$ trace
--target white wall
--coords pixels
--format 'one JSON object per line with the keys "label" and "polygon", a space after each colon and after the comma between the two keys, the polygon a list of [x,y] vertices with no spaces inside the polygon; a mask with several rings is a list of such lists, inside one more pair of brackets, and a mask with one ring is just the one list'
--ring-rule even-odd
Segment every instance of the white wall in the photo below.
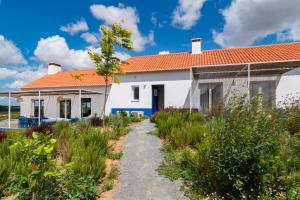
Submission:
{"label": "white wall", "polygon": [[[190,70],[185,70],[181,71],[140,73],[130,73],[119,77],[121,83],[119,84],[113,83],[109,90],[108,100],[105,113],[110,115],[112,108],[137,109],[152,109],[152,85],[164,85],[164,107],[185,108],[189,108],[191,103],[192,108],[200,109],[200,98],[199,83],[223,83],[223,96],[229,94],[227,99],[225,99],[226,103],[233,95],[244,95],[247,91],[247,77],[241,77],[235,78],[233,84],[233,78],[203,79],[190,80]],[[276,96],[277,102],[282,100],[282,98],[288,94],[300,94],[300,68],[299,68],[286,73],[282,76],[252,76],[250,81],[264,81],[271,80],[276,81],[277,86],[276,91]],[[58,96],[44,96],[41,98],[45,100],[45,116],[50,117],[59,117],[59,111],[57,99]],[[82,98],[92,98],[92,114],[96,113],[100,115],[104,101],[104,95],[82,95]],[[23,102],[20,103],[21,107],[21,115],[28,116],[33,115],[32,99],[37,99],[37,97],[23,97]],[[79,117],[78,95],[58,95],[66,98],[70,98],[72,102],[72,117]],[[133,101],[133,95],[132,86],[140,86],[140,97],[139,101]],[[83,87],[75,89],[85,89],[104,92],[104,87]],[[192,84],[192,95],[191,93],[192,101],[190,104],[190,88]],[[68,89],[73,89],[75,88],[65,88]]]}
{"label": "white wall", "polygon": [[285,74],[282,75],[277,86],[276,93],[277,98],[276,101],[277,105],[281,103],[283,101],[285,101],[288,96],[293,97],[300,97],[300,67],[285,73]]}
{"label": "white wall", "polygon": [[[61,96],[66,99],[71,99],[71,116],[72,118],[79,117],[80,115],[79,102],[79,94],[65,95],[61,95],[41,96],[41,100],[44,100],[44,113],[46,117],[53,118],[58,118],[59,116],[59,106],[58,97]],[[93,114],[97,113],[98,117],[102,113],[103,109],[104,99],[104,95],[102,94],[98,94],[84,95],[83,93],[82,98],[91,98],[91,113]],[[22,98],[23,100],[24,101],[20,102],[21,109],[20,113],[22,117],[23,116],[29,117],[33,115],[33,105],[32,100],[38,100],[38,95],[36,96],[23,96]],[[83,87],[79,88],[78,87],[74,88],[63,88],[66,89],[82,89],[91,90],[99,92],[104,92],[104,87]],[[60,89],[62,88],[48,88],[45,90],[53,90]]]}
{"label": "white wall", "polygon": [[[190,78],[190,70],[186,70],[182,71],[163,72],[141,73],[133,73],[118,77],[122,83],[118,84],[113,83],[110,94],[108,98],[107,110],[109,111],[113,108],[143,108],[152,109],[152,85],[164,85],[164,93],[165,108],[170,106],[180,108],[185,107],[189,107],[188,101],[189,97],[189,91],[191,83]],[[140,86],[140,101],[134,101],[133,98],[132,86]]]}

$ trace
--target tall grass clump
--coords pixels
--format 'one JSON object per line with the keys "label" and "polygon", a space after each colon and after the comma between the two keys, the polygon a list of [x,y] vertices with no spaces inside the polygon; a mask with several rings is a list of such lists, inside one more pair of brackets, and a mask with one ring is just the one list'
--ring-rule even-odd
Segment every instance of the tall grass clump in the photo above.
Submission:
{"label": "tall grass clump", "polygon": [[167,140],[176,148],[182,148],[197,144],[201,140],[204,118],[202,114],[194,112],[190,112],[186,110],[170,109],[165,110],[157,113],[153,116],[151,120],[156,122],[158,130],[158,136]]}
{"label": "tall grass clump", "polygon": [[108,152],[108,136],[104,133],[95,128],[91,127],[86,129],[83,133],[79,135],[77,139],[72,146],[72,156],[71,160],[72,164],[72,168],[77,175],[84,176],[90,176],[97,180],[105,175],[105,156]]}

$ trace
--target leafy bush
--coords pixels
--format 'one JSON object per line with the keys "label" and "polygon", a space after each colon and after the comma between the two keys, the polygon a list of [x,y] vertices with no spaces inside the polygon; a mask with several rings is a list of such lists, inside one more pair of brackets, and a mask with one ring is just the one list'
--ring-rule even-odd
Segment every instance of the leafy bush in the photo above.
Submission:
{"label": "leafy bush", "polygon": [[24,136],[28,138],[31,138],[32,137],[34,132],[35,132],[43,134],[54,134],[55,132],[55,130],[53,126],[47,123],[42,123],[38,126],[35,126],[31,128],[29,128],[25,131]]}
{"label": "leafy bush", "polygon": [[16,161],[20,159],[16,167],[17,167],[19,163],[24,164],[26,172],[20,171],[16,168],[14,170],[9,178],[9,186],[7,187],[5,192],[8,194],[18,194],[18,198],[25,198],[27,199],[32,196],[33,198],[40,199],[43,197],[49,197],[55,194],[56,178],[60,176],[63,172],[63,170],[56,167],[54,158],[52,154],[54,149],[55,139],[52,139],[50,135],[41,134],[33,132],[32,138],[20,140],[16,142],[10,146],[11,153],[11,157]]}
{"label": "leafy bush", "polygon": [[[208,195],[216,193],[217,196],[225,197],[227,199],[257,199],[263,196],[273,198],[282,196],[286,198],[299,186],[300,180],[299,172],[300,162],[300,141],[294,136],[290,136],[286,130],[286,124],[282,117],[279,116],[277,111],[261,109],[258,99],[254,99],[251,105],[246,104],[245,97],[233,100],[224,110],[224,113],[219,117],[214,117],[205,123],[199,116],[182,112],[165,111],[161,113],[157,113],[155,120],[157,124],[160,137],[166,139],[168,145],[172,147],[167,151],[180,151],[179,158],[175,161],[168,162],[172,168],[165,167],[167,174],[174,176],[172,170],[178,175],[186,180],[188,185],[199,194],[203,194]],[[191,148],[183,148],[187,146]],[[172,155],[168,153],[167,156]]]}
{"label": "leafy bush", "polygon": [[84,133],[80,134],[75,142],[72,147],[72,156],[71,160],[72,164],[72,168],[75,173],[81,176],[90,176],[97,180],[105,175],[105,156],[108,151],[108,138],[106,134],[104,134],[97,129],[93,128],[88,128]]}
{"label": "leafy bush", "polygon": [[[131,122],[132,117],[121,118],[121,116],[110,118],[110,126],[105,132],[92,126],[89,120],[82,120],[74,124],[63,121],[51,126],[46,124],[26,130],[25,134],[23,130],[18,131],[14,131],[6,135],[1,135],[1,138],[7,138],[0,141],[0,198],[10,195],[14,195],[17,199],[83,199],[95,199],[97,192],[97,184],[104,181],[106,162],[106,158],[120,159],[123,153],[112,153],[109,149],[108,140],[112,138],[116,139],[125,134],[128,130],[126,126]],[[116,168],[108,175],[109,179],[117,175]],[[112,182],[108,181],[103,186],[107,189],[112,187]],[[39,131],[40,133],[34,132]]]}
{"label": "leafy bush", "polygon": [[4,141],[7,137],[7,134],[5,132],[1,131],[0,132],[0,142]]}
{"label": "leafy bush", "polygon": [[90,120],[91,125],[95,127],[98,127],[103,125],[103,121],[99,116],[98,118],[95,114],[95,116],[93,116]]}
{"label": "leafy bush", "polygon": [[197,123],[201,125],[204,121],[204,120],[203,116],[199,113],[195,113],[193,112],[191,113],[187,111],[183,111],[179,110],[178,110],[171,109],[160,112],[159,111],[153,119],[157,124],[159,136],[163,138],[167,138],[171,133],[173,128],[181,128],[186,127],[188,128]]}
{"label": "leafy bush", "polygon": [[94,199],[97,194],[97,189],[96,182],[92,177],[88,176],[79,177],[72,172],[73,171],[68,169],[64,175],[60,177],[59,182],[59,187],[63,189],[62,190],[59,197],[63,200],[64,199],[70,199],[70,200],[74,199],[83,200],[90,199]]}

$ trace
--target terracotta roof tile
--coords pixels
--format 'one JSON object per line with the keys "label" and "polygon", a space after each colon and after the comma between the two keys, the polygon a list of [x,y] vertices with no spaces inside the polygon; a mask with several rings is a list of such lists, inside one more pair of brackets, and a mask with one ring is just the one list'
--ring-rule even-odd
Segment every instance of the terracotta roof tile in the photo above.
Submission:
{"label": "terracotta roof tile", "polygon": [[[175,53],[158,55],[140,56],[132,57],[127,60],[128,64],[124,64],[122,67],[126,73],[137,72],[165,71],[178,70],[187,70],[194,66],[213,66],[227,64],[236,64],[279,61],[292,60],[300,60],[300,42],[290,43],[269,45],[232,48],[202,51],[202,53],[194,55],[189,52]],[[47,75],[24,86],[23,89],[29,88],[54,87],[66,87],[89,86],[101,86],[105,85],[104,79],[95,74],[95,69],[86,70],[68,71],[60,72],[54,75]],[[81,80],[77,80],[73,77],[76,75],[84,74]]]}
{"label": "terracotta roof tile", "polygon": [[278,44],[258,46],[254,46],[235,48],[230,48],[204,51],[200,54],[194,54],[194,55],[189,52],[175,53],[170,54],[156,55],[142,56],[132,57],[127,60],[128,64],[123,66],[124,72],[137,72],[160,71],[187,69],[193,66],[204,66],[228,64],[241,64],[245,63],[268,62],[276,61],[293,60],[300,60],[300,42],[296,42],[292,43]]}
{"label": "terracotta roof tile", "polygon": [[[52,75],[47,75],[41,78],[31,82],[23,86],[22,89],[37,88],[44,88],[63,87],[72,87],[93,86],[103,86],[105,85],[105,81],[103,77],[97,75],[95,70],[93,69],[89,69],[87,70],[65,71]],[[111,81],[109,81],[109,84],[111,84]]]}

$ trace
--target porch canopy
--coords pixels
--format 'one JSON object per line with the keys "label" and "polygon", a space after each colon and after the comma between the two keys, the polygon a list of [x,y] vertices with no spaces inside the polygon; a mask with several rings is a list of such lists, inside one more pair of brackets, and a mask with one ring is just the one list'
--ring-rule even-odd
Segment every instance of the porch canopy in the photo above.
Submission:
{"label": "porch canopy", "polygon": [[61,95],[78,95],[79,97],[79,105],[80,119],[81,117],[81,96],[84,95],[99,94],[103,95],[104,93],[102,92],[90,90],[82,89],[66,89],[40,90],[36,89],[38,90],[26,90],[16,91],[0,92],[0,97],[8,97],[8,127],[10,130],[11,126],[11,98],[19,98],[23,96],[34,96],[38,97],[39,104],[38,113],[38,124],[42,123],[41,122],[41,96]]}
{"label": "porch canopy", "polygon": [[[234,64],[222,64],[218,65],[200,66],[195,66],[191,68],[191,80],[198,79],[206,79],[227,78],[247,77],[248,100],[250,103],[250,84],[251,76],[275,75],[281,75],[289,71],[300,67],[300,60],[287,60],[285,61],[259,62],[248,63]],[[192,97],[190,92],[190,111],[192,106]]]}
{"label": "porch canopy", "polygon": [[197,66],[192,67],[192,73],[195,79],[204,79],[221,78],[232,77],[245,76],[251,78],[248,76],[269,75],[280,75],[296,68],[300,67],[300,60],[293,60],[291,61],[266,62],[235,64],[214,65],[208,66],[201,66],[197,67]]}

